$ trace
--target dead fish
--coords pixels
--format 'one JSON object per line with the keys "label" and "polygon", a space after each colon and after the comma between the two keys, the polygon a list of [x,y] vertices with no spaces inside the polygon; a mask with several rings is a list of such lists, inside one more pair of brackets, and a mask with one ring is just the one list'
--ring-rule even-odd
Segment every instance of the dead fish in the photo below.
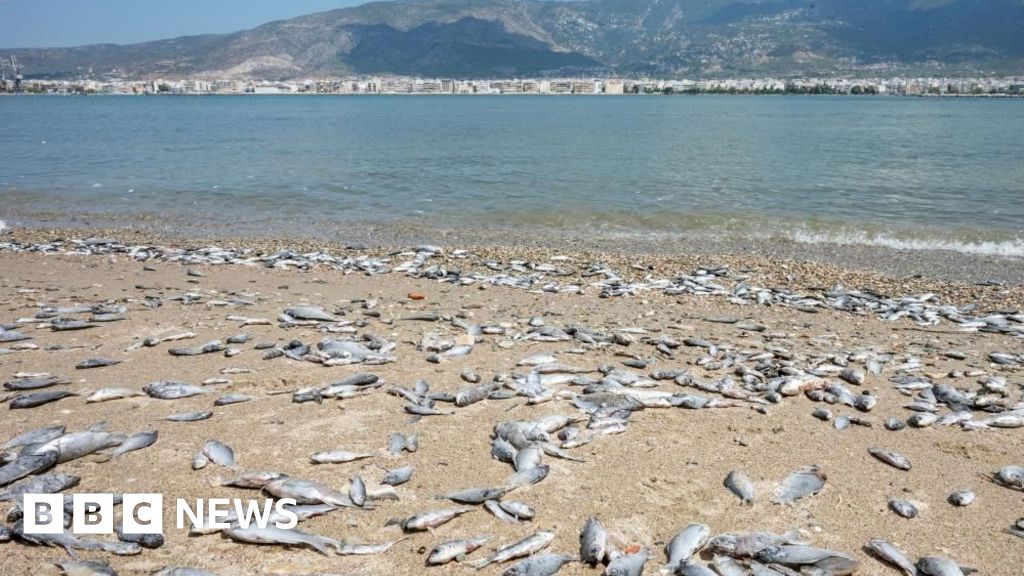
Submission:
{"label": "dead fish", "polygon": [[9,440],[0,446],[0,450],[5,450],[33,444],[41,444],[57,438],[65,433],[66,427],[62,425],[56,426],[34,429],[21,434]]}
{"label": "dead fish", "polygon": [[645,549],[633,554],[617,556],[609,562],[604,572],[605,576],[641,576],[648,558],[648,553]]}
{"label": "dead fish", "polygon": [[481,504],[489,500],[498,500],[511,490],[505,486],[500,488],[472,488],[451,493],[437,497],[439,498],[451,500],[458,503],[467,504]]}
{"label": "dead fish", "polygon": [[362,459],[373,457],[373,453],[360,453],[341,450],[335,450],[333,451],[322,451],[314,453],[310,456],[310,460],[316,464],[322,464],[329,463],[333,464],[353,462]]}
{"label": "dead fish", "polygon": [[502,508],[497,500],[488,500],[483,503],[483,506],[497,518],[503,522],[514,525],[521,524],[520,520],[513,515],[508,513]]}
{"label": "dead fish", "polygon": [[154,444],[158,438],[158,432],[154,430],[144,430],[129,437],[117,448],[111,453],[111,458],[116,458],[126,453],[146,448]]}
{"label": "dead fish", "polygon": [[25,394],[19,395],[11,399],[8,404],[10,409],[23,409],[34,408],[40,406],[69,397],[79,396],[78,394],[62,390],[60,391],[51,391]]}
{"label": "dead fish", "polygon": [[56,332],[65,331],[71,331],[87,329],[96,327],[98,325],[79,320],[56,318],[51,323],[51,330]]}
{"label": "dead fish", "polygon": [[771,564],[777,564],[815,571],[820,574],[828,574],[834,576],[843,576],[854,573],[859,568],[859,561],[853,557],[836,551],[814,548],[807,546],[771,546],[761,550],[755,556],[759,561]]}
{"label": "dead fish", "polygon": [[802,498],[815,495],[824,488],[827,478],[826,474],[816,465],[811,465],[800,468],[785,479],[777,491],[776,496],[773,502],[777,504],[787,504],[792,503]]}
{"label": "dead fish", "polygon": [[366,487],[364,481],[358,476],[354,476],[350,481],[349,496],[353,503],[358,507],[362,507],[366,504],[367,496]]}
{"label": "dead fish", "polygon": [[446,564],[454,560],[462,560],[469,554],[485,545],[491,539],[488,537],[477,537],[467,539],[450,541],[441,543],[434,547],[429,554],[426,561],[427,565],[439,565]]}
{"label": "dead fish", "polygon": [[158,381],[150,383],[143,387],[143,391],[149,396],[156,399],[169,400],[181,399],[203,394],[205,394],[207,390],[179,381]]}
{"label": "dead fish", "polygon": [[214,573],[199,569],[190,567],[174,567],[168,566],[154,573],[150,576],[216,576]]}
{"label": "dead fish", "polygon": [[731,471],[724,480],[724,486],[741,499],[743,504],[747,504],[752,503],[755,495],[755,491],[753,483],[742,471]]}
{"label": "dead fish", "polygon": [[593,567],[604,561],[607,550],[607,534],[601,522],[595,517],[590,517],[586,522],[580,534],[580,555],[581,561]]}
{"label": "dead fish", "polygon": [[1024,490],[1024,468],[1013,465],[1008,465],[997,471],[990,479],[995,483],[1001,486],[1016,490]]}
{"label": "dead fish", "polygon": [[404,408],[406,412],[413,415],[422,416],[453,415],[455,412],[438,410],[434,408],[417,404],[407,404]]}
{"label": "dead fish", "polygon": [[224,406],[252,401],[252,397],[243,394],[231,393],[223,396],[214,401],[214,406]]}
{"label": "dead fish", "polygon": [[354,544],[344,543],[337,553],[342,556],[357,555],[372,555],[385,553],[397,542],[387,542],[385,543],[372,545],[368,544]]}
{"label": "dead fish", "polygon": [[181,422],[192,422],[204,420],[211,418],[214,414],[210,411],[191,411],[170,415],[164,419],[168,421]]}
{"label": "dead fish", "polygon": [[868,547],[874,555],[904,572],[905,576],[917,576],[917,570],[910,558],[900,549],[888,541],[881,539],[873,539],[869,541]]}
{"label": "dead fish", "polygon": [[48,375],[38,377],[18,378],[4,383],[4,388],[8,390],[16,391],[35,390],[50,387],[56,385],[69,384],[70,380],[61,377]]}
{"label": "dead fish", "polygon": [[296,320],[307,320],[327,322],[334,322],[338,320],[333,315],[326,313],[323,309],[305,306],[297,307],[285,309],[284,313]]}
{"label": "dead fish", "polygon": [[974,492],[965,488],[964,490],[958,490],[952,493],[948,497],[948,501],[953,505],[959,507],[965,507],[971,504],[975,500],[976,496]]}
{"label": "dead fish", "polygon": [[763,532],[754,532],[752,533],[729,533],[718,535],[708,541],[706,546],[713,552],[740,558],[747,558],[752,557],[760,550],[770,546],[776,546],[788,544],[807,544],[800,539],[799,533],[791,532],[780,535]]}
{"label": "dead fish", "polygon": [[505,488],[512,489],[528,485],[536,484],[545,479],[550,471],[550,465],[542,465],[517,472],[508,478],[505,483]]}
{"label": "dead fish", "polygon": [[123,361],[119,360],[115,360],[103,358],[91,358],[77,363],[76,365],[76,369],[88,369],[111,366],[119,364]]}
{"label": "dead fish", "polygon": [[545,548],[553,541],[555,534],[551,532],[539,531],[518,542],[503,547],[497,550],[492,556],[472,564],[473,567],[478,569],[494,563],[501,563],[516,558],[533,554]]}
{"label": "dead fish", "polygon": [[381,484],[395,486],[403,484],[410,480],[415,470],[413,466],[408,466],[396,469],[395,469],[388,472],[381,481]]}
{"label": "dead fish", "polygon": [[40,454],[47,452],[56,452],[58,456],[57,463],[64,463],[119,445],[127,438],[123,435],[113,434],[97,429],[80,432],[72,433],[63,435],[35,448],[33,453]]}
{"label": "dead fish", "polygon": [[556,554],[539,554],[519,562],[502,572],[502,576],[552,576],[558,572],[567,563],[573,561],[573,557]]}
{"label": "dead fish", "polygon": [[423,531],[435,528],[446,523],[463,514],[473,511],[473,508],[451,508],[447,509],[436,510],[418,514],[397,522],[402,529],[406,532]]}
{"label": "dead fish", "polygon": [[327,504],[342,507],[354,507],[354,504],[348,496],[314,481],[292,478],[286,476],[267,482],[263,487],[263,491],[272,496],[279,498],[294,498],[298,504]]}
{"label": "dead fish", "polygon": [[0,494],[0,501],[17,501],[25,494],[54,494],[77,486],[80,481],[80,477],[69,474],[58,473],[36,476],[13,485]]}
{"label": "dead fish", "polygon": [[889,508],[898,515],[904,518],[911,519],[915,518],[918,514],[918,510],[915,505],[908,501],[900,499],[889,499],[888,504]]}
{"label": "dead fish", "polygon": [[909,460],[900,453],[885,449],[870,447],[867,451],[877,459],[898,469],[906,471],[910,470],[912,466]]}
{"label": "dead fish", "polygon": [[235,466],[235,456],[232,448],[217,440],[208,440],[204,445],[201,452],[212,462],[220,466],[231,468]]}
{"label": "dead fish", "polygon": [[674,574],[677,576],[718,576],[715,572],[702,564],[696,563],[691,560],[683,563],[676,567]]}
{"label": "dead fish", "polygon": [[258,544],[272,544],[288,546],[307,546],[324,555],[328,555],[328,547],[339,549],[343,546],[340,541],[327,537],[310,534],[294,529],[283,529],[269,525],[265,528],[260,528],[253,524],[246,528],[234,526],[222,532],[226,537],[239,542]]}
{"label": "dead fish", "polygon": [[137,390],[125,388],[104,388],[91,393],[86,399],[86,403],[96,403],[132,397],[143,396],[144,394]]}
{"label": "dead fish", "polygon": [[269,482],[287,477],[286,475],[278,472],[268,471],[250,471],[241,473],[231,478],[219,478],[217,483],[221,486],[228,486],[251,489],[261,489]]}
{"label": "dead fish", "polygon": [[45,471],[51,468],[58,463],[58,454],[55,449],[31,454],[25,454],[21,455],[12,462],[0,467],[0,487],[5,486],[32,474],[37,474]]}
{"label": "dead fish", "polygon": [[118,576],[116,571],[105,562],[86,560],[70,560],[63,562],[54,562],[55,565],[61,568],[65,576]]}
{"label": "dead fish", "polygon": [[522,519],[529,520],[535,518],[535,512],[533,508],[526,504],[521,502],[508,500],[498,501],[498,504],[504,511],[518,519]]}
{"label": "dead fish", "polygon": [[667,562],[662,571],[671,571],[691,557],[707,543],[710,535],[710,528],[703,524],[690,524],[678,532],[665,546],[665,551]]}
{"label": "dead fish", "polygon": [[923,576],[964,576],[964,571],[957,563],[950,559],[944,557],[934,556],[925,556],[920,558],[916,564],[919,574]]}
{"label": "dead fish", "polygon": [[138,544],[141,547],[149,549],[156,549],[162,547],[165,542],[164,534],[139,534],[125,533],[119,526],[115,526],[115,531],[119,540],[123,542]]}

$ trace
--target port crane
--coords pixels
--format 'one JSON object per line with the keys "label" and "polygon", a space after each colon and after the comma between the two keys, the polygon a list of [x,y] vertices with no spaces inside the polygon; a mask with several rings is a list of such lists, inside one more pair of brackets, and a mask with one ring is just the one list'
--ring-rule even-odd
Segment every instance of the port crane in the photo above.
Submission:
{"label": "port crane", "polygon": [[16,57],[12,54],[10,57],[10,67],[12,68],[14,76],[14,92],[20,92],[22,88],[22,84],[23,78],[22,72],[18,64]]}

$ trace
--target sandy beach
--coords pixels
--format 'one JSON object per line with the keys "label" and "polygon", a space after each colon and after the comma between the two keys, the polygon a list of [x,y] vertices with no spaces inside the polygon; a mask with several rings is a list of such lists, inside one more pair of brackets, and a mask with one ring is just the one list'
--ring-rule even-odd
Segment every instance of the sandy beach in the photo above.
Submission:
{"label": "sandy beach", "polygon": [[[810,545],[847,554],[859,560],[859,575],[897,575],[900,571],[867,553],[868,541],[879,537],[898,545],[913,560],[926,555],[945,556],[986,576],[1018,576],[1024,563],[1024,539],[1004,532],[1024,515],[1024,494],[984,478],[1007,465],[1024,466],[1024,428],[968,430],[957,424],[890,431],[882,424],[891,417],[904,421],[914,414],[892,377],[915,376],[1020,408],[1024,363],[996,364],[989,353],[1024,354],[1024,339],[1009,332],[969,331],[943,317],[930,325],[823,306],[763,305],[726,294],[671,294],[648,287],[626,296],[601,298],[603,276],[580,275],[596,260],[619,272],[624,283],[644,282],[728,266],[718,282],[732,290],[740,282],[821,297],[838,284],[894,297],[932,295],[925,304],[976,305],[975,316],[1020,314],[1024,289],[1012,281],[1022,267],[999,265],[1010,284],[994,283],[982,271],[952,282],[956,266],[932,276],[832,265],[800,258],[619,253],[548,248],[474,248],[452,245],[422,263],[468,274],[497,274],[542,276],[528,289],[478,281],[455,284],[393,271],[386,274],[347,273],[322,265],[300,268],[137,260],[125,253],[85,254],[0,251],[0,322],[32,339],[0,346],[0,381],[11,381],[17,372],[51,373],[71,380],[55,387],[78,395],[29,409],[3,407],[2,441],[34,428],[61,424],[76,432],[106,420],[110,431],[129,435],[148,428],[160,433],[156,444],[109,461],[101,452],[58,465],[54,471],[82,477],[74,492],[161,492],[168,498],[257,498],[259,492],[217,485],[233,471],[213,464],[193,471],[191,461],[207,440],[216,439],[233,448],[238,469],[276,471],[344,491],[357,474],[375,489],[387,469],[415,466],[412,480],[395,488],[401,500],[376,502],[371,510],[341,509],[299,524],[301,530],[353,543],[396,543],[386,553],[363,556],[320,555],[315,550],[241,544],[215,534],[190,538],[165,517],[166,545],[129,557],[82,550],[81,557],[108,561],[121,574],[149,574],[167,566],[190,566],[223,575],[374,574],[476,574],[465,563],[425,568],[427,552],[442,541],[488,535],[491,541],[467,558],[473,561],[542,529],[556,533],[546,552],[578,555],[580,530],[589,516],[598,516],[618,550],[637,545],[651,552],[644,574],[655,574],[665,561],[664,544],[689,523],[707,524],[712,534],[797,531]],[[763,352],[802,371],[829,366],[820,379],[878,399],[871,411],[814,401],[802,393],[768,402],[762,392],[740,400],[662,379],[635,390],[710,396],[730,407],[693,409],[652,407],[633,412],[621,434],[596,434],[591,442],[567,451],[583,463],[545,455],[550,472],[542,482],[517,488],[505,497],[532,505],[537,517],[516,527],[502,522],[481,507],[431,531],[406,534],[388,521],[455,505],[434,497],[464,488],[501,486],[515,470],[491,457],[491,432],[496,424],[561,414],[581,419],[584,430],[589,416],[568,401],[583,388],[557,382],[548,401],[534,403],[522,395],[459,407],[439,400],[434,408],[451,414],[414,418],[403,410],[407,402],[387,389],[427,380],[431,392],[453,393],[471,386],[461,375],[471,370],[486,383],[503,374],[503,388],[532,369],[519,361],[544,352],[600,381],[602,364],[644,379],[653,371],[688,371],[698,382],[743,381],[739,365],[754,369],[764,360],[745,360]],[[331,366],[283,357],[264,359],[261,342],[283,349],[294,340],[313,347],[325,337],[361,340],[369,333],[394,344],[391,363]],[[205,394],[173,401],[140,396],[87,404],[89,393],[108,387],[142,388],[155,380],[177,380],[196,385],[221,376],[230,382],[204,386]],[[4,574],[55,574],[64,550],[14,542],[0,544]],[[46,307],[124,305],[123,319],[76,331],[53,331],[50,317],[30,320]],[[361,371],[378,375],[384,385],[358,397],[295,404],[292,391],[331,384]],[[814,463],[828,476],[823,490],[789,505],[771,503],[777,487],[792,471]],[[170,348],[197,346],[243,333],[252,335],[236,355],[173,356]],[[541,325],[562,330],[581,325],[606,338],[547,342],[527,337]],[[292,326],[278,322],[283,310],[299,306],[322,308],[337,321]],[[339,449],[375,453],[374,457],[345,464],[311,464],[312,452]],[[733,469],[752,478],[757,496],[748,506],[722,485]],[[86,234],[36,230],[0,236],[0,242],[36,243]],[[335,248],[336,254],[387,257],[392,268],[415,258],[415,252]],[[873,446],[900,452],[914,464],[908,472],[886,465],[868,454]],[[472,352],[432,362],[425,340],[469,346]],[[416,434],[420,444],[416,453],[387,454],[391,434]],[[177,243],[182,249],[206,243],[121,233],[117,238],[129,244]],[[900,518],[887,506],[890,499],[908,500],[919,508],[917,518]],[[171,423],[167,415],[212,409],[212,419]],[[961,488],[977,493],[971,506],[953,507],[946,498]],[[862,385],[841,382],[836,375],[846,365],[867,374]],[[75,369],[77,362],[99,357],[121,361],[107,368]],[[243,403],[214,408],[214,400],[230,392],[252,397]],[[194,338],[142,347],[143,340],[186,332]],[[559,573],[596,576],[600,569],[573,562]],[[267,240],[247,244],[257,253],[270,253],[288,244]],[[981,389],[987,377],[1006,378],[1003,395]],[[871,423],[837,430],[834,419],[846,415]],[[267,318],[270,324],[245,326],[228,317]],[[544,291],[549,282],[583,287],[573,291]],[[292,243],[297,254],[330,247]],[[483,568],[482,575],[501,574],[509,563]],[[831,422],[811,415],[819,407],[832,411]],[[494,327],[474,337],[464,326]],[[714,347],[680,344],[688,338],[712,343]],[[941,417],[951,411],[941,403],[934,411]],[[976,409],[974,422],[993,415]]]}

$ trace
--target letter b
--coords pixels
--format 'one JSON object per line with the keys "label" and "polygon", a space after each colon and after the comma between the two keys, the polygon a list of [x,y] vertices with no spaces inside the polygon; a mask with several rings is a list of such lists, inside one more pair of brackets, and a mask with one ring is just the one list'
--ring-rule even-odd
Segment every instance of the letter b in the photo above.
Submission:
{"label": "letter b", "polygon": [[64,532],[63,515],[63,496],[59,494],[25,494],[23,498],[23,508],[24,512],[23,523],[23,530],[26,535],[49,535],[60,534]]}
{"label": "letter b", "polygon": [[76,534],[110,534],[114,532],[113,525],[114,506],[112,494],[74,494],[72,514],[73,518],[72,531]]}

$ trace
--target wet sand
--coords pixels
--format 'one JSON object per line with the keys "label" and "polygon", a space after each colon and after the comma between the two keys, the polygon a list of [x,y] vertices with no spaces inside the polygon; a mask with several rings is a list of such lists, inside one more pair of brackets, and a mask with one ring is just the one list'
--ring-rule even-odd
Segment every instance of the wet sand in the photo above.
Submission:
{"label": "wet sand", "polygon": [[[85,348],[58,351],[24,350],[0,356],[0,380],[19,372],[48,372],[73,378],[66,389],[78,392],[113,386],[135,388],[165,378],[198,384],[232,366],[254,369],[202,396],[173,401],[133,398],[89,405],[79,396],[25,411],[2,407],[5,438],[35,427],[60,423],[78,431],[105,419],[113,432],[160,431],[156,445],[109,462],[93,455],[56,468],[83,477],[77,492],[162,492],[166,498],[255,497],[257,492],[210,486],[211,480],[231,473],[214,465],[194,472],[189,463],[206,440],[215,438],[233,447],[240,468],[278,471],[343,489],[356,473],[375,486],[387,468],[415,465],[413,481],[397,488],[400,502],[382,502],[373,511],[340,510],[301,524],[301,530],[354,542],[398,542],[387,554],[362,557],[322,556],[311,550],[237,544],[215,535],[189,538],[165,516],[167,545],[131,558],[81,552],[83,558],[106,558],[122,574],[147,574],[166,565],[194,566],[222,574],[473,574],[465,564],[424,569],[425,552],[442,541],[480,535],[493,538],[473,559],[543,528],[558,534],[548,551],[577,554],[579,530],[588,516],[598,515],[619,547],[637,543],[652,550],[645,574],[657,574],[665,542],[687,523],[702,522],[715,533],[802,530],[813,545],[851,554],[861,560],[860,574],[898,574],[862,550],[870,538],[890,539],[912,556],[945,555],[988,576],[1017,576],[1024,561],[1024,540],[1000,532],[1024,514],[1024,494],[994,485],[980,477],[1008,464],[1024,465],[1024,429],[969,432],[950,426],[889,432],[881,426],[886,417],[908,418],[904,397],[882,376],[869,376],[862,388],[878,395],[878,406],[866,416],[875,425],[838,430],[810,415],[818,405],[799,395],[769,407],[763,415],[749,407],[698,410],[650,409],[635,413],[626,433],[605,436],[571,452],[585,463],[545,458],[552,469],[547,479],[510,495],[536,508],[537,519],[520,527],[503,524],[481,508],[430,532],[404,535],[387,520],[451,505],[433,496],[463,488],[500,485],[513,471],[490,457],[490,430],[499,421],[536,419],[549,414],[583,415],[564,400],[528,406],[524,399],[490,400],[456,410],[455,415],[426,417],[414,424],[399,398],[380,391],[354,399],[295,404],[285,392],[335,381],[358,371],[377,374],[390,385],[407,386],[426,378],[432,390],[453,392],[468,385],[458,375],[471,368],[488,381],[496,374],[516,372],[516,361],[535,353],[577,350],[579,342],[539,343],[486,335],[470,355],[432,365],[415,345],[430,331],[454,340],[463,332],[449,323],[394,320],[421,310],[461,316],[471,323],[505,323],[513,332],[527,332],[529,317],[541,315],[550,326],[582,324],[604,331],[632,326],[674,338],[699,337],[749,350],[780,346],[806,356],[865,350],[919,356],[935,380],[975,390],[977,378],[950,378],[948,372],[972,368],[1008,377],[1013,401],[1021,400],[1021,374],[988,363],[989,351],[1023,352],[1022,340],[994,334],[959,333],[948,322],[929,328],[835,311],[810,314],[783,307],[737,306],[720,297],[647,295],[609,299],[585,295],[535,293],[504,287],[459,287],[392,274],[376,277],[317,269],[307,272],[236,266],[189,266],[205,275],[192,278],[181,264],[148,263],[155,271],[124,257],[0,253],[0,300],[4,323],[35,314],[41,306],[114,301],[128,306],[127,320],[83,331],[57,333],[30,323],[23,327],[41,348],[54,344]],[[311,304],[368,322],[361,330],[396,341],[397,362],[378,366],[329,367],[286,359],[262,360],[253,343],[318,342],[324,335],[314,327],[240,326],[228,314],[275,319],[285,307]],[[976,286],[974,279],[958,284],[793,262],[751,259],[757,280],[826,287],[839,280],[883,287],[895,295],[936,288],[950,302],[980,301],[992,309],[1021,306],[1020,286]],[[418,452],[339,465],[310,465],[309,454],[328,449],[382,452],[391,432],[419,434]],[[797,467],[818,463],[829,477],[822,493],[786,507],[769,503],[775,486]],[[50,562],[64,552],[12,543],[0,544],[5,574],[58,574]],[[244,332],[254,336],[239,356],[171,357],[169,347],[198,345]],[[628,347],[606,346],[558,359],[577,366],[621,365],[623,351],[651,358],[654,348],[639,341]],[[688,369],[701,379],[720,380],[729,370],[706,371],[696,363],[706,352],[683,346],[674,359],[660,358],[653,369]],[[746,507],[721,484],[728,471],[745,470],[758,488],[755,503]],[[681,272],[707,257],[608,256]],[[913,462],[907,473],[879,463],[866,452],[872,445],[900,451]],[[168,300],[154,310],[138,304],[143,296],[169,297],[200,290],[205,299],[191,306]],[[188,330],[195,339],[127,351],[145,337]],[[918,502],[921,515],[907,521],[886,508],[892,496]],[[766,332],[754,333],[704,319],[728,314],[765,325]],[[211,408],[214,418],[189,424],[163,421],[169,414]],[[947,494],[964,487],[977,492],[977,502],[963,509],[949,505]],[[125,360],[107,369],[75,370],[75,363],[96,356]],[[254,396],[251,402],[212,409],[213,400],[230,391]],[[235,308],[209,304],[243,292],[255,305]],[[380,318],[365,316],[355,299],[379,299]],[[560,574],[599,574],[599,570],[571,563]],[[944,358],[939,352],[953,347],[969,355],[963,362]],[[856,411],[837,405],[828,407],[838,416]],[[669,380],[659,390],[683,391]],[[410,291],[424,294],[422,302],[408,299]],[[507,564],[479,572],[500,574]]]}

